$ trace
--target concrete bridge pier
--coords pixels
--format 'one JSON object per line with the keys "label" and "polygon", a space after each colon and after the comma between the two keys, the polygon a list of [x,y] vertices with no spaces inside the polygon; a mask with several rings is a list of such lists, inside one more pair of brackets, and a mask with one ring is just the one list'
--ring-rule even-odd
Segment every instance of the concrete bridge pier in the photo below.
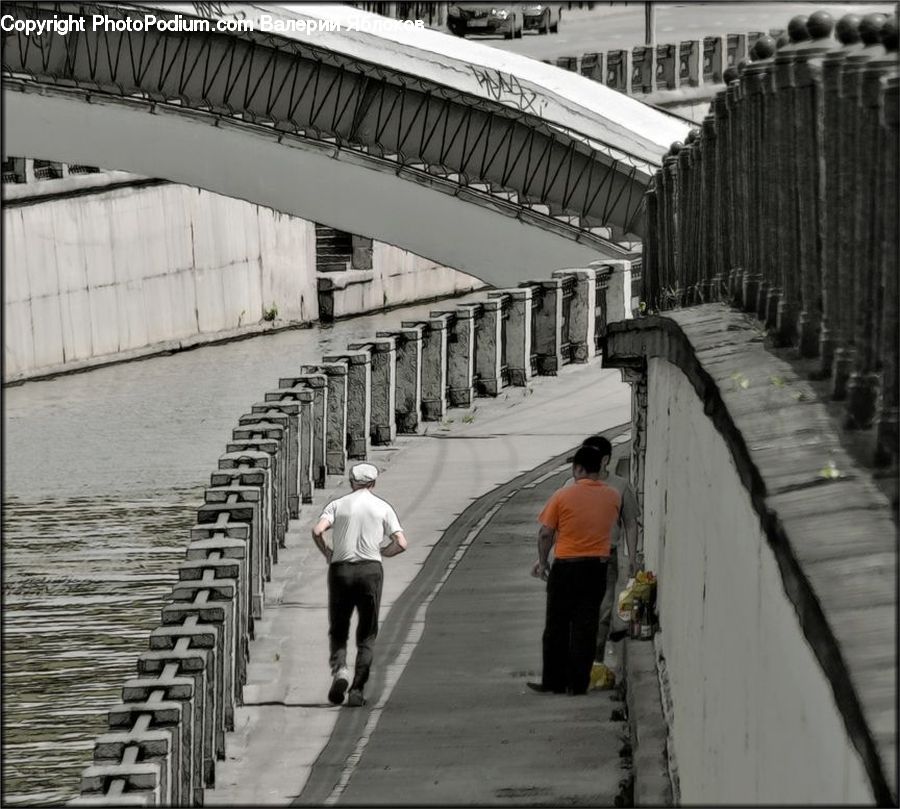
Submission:
{"label": "concrete bridge pier", "polygon": [[346,444],[348,460],[365,460],[368,456],[370,447],[371,415],[371,352],[368,347],[351,353],[327,356],[322,359],[326,363],[344,362],[347,366],[347,413]]}
{"label": "concrete bridge pier", "polygon": [[347,457],[347,389],[348,367],[345,362],[301,366],[301,375],[324,375],[327,380],[327,414],[325,446],[325,464],[327,474],[340,475],[344,474]]}

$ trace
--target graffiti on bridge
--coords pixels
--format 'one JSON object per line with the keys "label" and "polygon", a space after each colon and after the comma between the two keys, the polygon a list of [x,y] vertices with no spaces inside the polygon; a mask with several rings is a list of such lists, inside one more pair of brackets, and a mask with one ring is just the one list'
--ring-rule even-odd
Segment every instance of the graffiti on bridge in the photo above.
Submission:
{"label": "graffiti on bridge", "polygon": [[546,103],[543,99],[538,103],[537,93],[523,86],[515,75],[502,73],[498,70],[469,65],[472,72],[481,88],[486,90],[494,100],[514,103],[521,111],[541,114]]}

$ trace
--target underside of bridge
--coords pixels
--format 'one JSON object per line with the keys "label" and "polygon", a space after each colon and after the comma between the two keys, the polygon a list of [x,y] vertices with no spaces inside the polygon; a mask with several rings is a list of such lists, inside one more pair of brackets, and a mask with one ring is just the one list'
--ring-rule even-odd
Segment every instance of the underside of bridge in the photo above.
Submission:
{"label": "underside of bridge", "polygon": [[[88,20],[85,32],[3,33],[3,64],[6,153],[96,165],[157,176],[247,200],[391,243],[501,285],[558,268],[625,253],[609,237],[611,231],[634,240],[642,234],[643,191],[661,155],[637,132],[629,154],[627,137],[608,144],[549,118],[541,89],[497,72],[496,80],[519,89],[517,93],[472,92],[472,73],[456,78],[456,68],[440,81],[411,65],[409,55],[392,60],[389,48],[378,63],[328,47],[330,40],[248,31],[231,33],[134,29],[149,9],[111,4],[4,3],[4,12],[19,20],[49,20],[71,14]],[[248,6],[197,4],[177,7],[177,15],[246,19]],[[133,30],[91,30],[92,14],[101,15]],[[176,7],[153,7],[154,17],[175,19]]]}

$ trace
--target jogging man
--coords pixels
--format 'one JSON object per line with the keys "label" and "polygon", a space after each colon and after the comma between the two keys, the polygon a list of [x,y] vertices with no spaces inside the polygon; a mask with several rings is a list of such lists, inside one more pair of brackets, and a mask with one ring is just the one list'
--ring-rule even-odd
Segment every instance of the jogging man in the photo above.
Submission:
{"label": "jogging man", "polygon": [[539,515],[538,556],[531,573],[539,578],[547,574],[549,552],[554,548],[555,560],[548,574],[546,616],[543,637],[543,667],[541,683],[528,683],[529,687],[540,692],[583,694],[587,693],[596,645],[600,608],[606,585],[606,568],[610,553],[611,533],[619,513],[621,498],[617,491],[600,480],[603,458],[598,449],[582,445],[573,456],[572,469],[576,484],[558,489],[551,497]]}
{"label": "jogging man", "polygon": [[[368,679],[373,656],[373,646],[377,635],[379,611],[383,580],[381,558],[395,556],[407,549],[407,541],[393,507],[372,493],[379,472],[374,465],[363,463],[351,468],[349,477],[352,492],[327,504],[312,531],[313,540],[328,562],[330,664],[333,678],[328,697],[330,702],[337,705],[342,704],[349,685],[347,704],[354,707],[365,705],[364,688]],[[346,662],[350,620],[355,608],[357,615],[355,672],[350,685],[350,672]],[[332,548],[325,543],[324,533],[332,528]],[[390,544],[380,547],[387,537]]]}

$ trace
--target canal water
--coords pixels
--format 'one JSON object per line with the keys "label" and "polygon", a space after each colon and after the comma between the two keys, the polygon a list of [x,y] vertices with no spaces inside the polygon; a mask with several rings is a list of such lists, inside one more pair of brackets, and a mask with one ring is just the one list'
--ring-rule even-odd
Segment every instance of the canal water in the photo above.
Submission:
{"label": "canal water", "polygon": [[[412,319],[424,317],[436,304],[425,304],[343,321],[326,328],[292,330],[9,388],[5,392],[5,472],[3,504],[3,761],[2,805],[56,805],[78,795],[81,770],[91,761],[94,737],[106,730],[106,711],[120,699],[122,682],[136,673],[136,661],[157,621],[210,476],[238,418],[282,377],[298,372],[301,366]],[[477,293],[453,300],[454,304],[483,297]]]}

